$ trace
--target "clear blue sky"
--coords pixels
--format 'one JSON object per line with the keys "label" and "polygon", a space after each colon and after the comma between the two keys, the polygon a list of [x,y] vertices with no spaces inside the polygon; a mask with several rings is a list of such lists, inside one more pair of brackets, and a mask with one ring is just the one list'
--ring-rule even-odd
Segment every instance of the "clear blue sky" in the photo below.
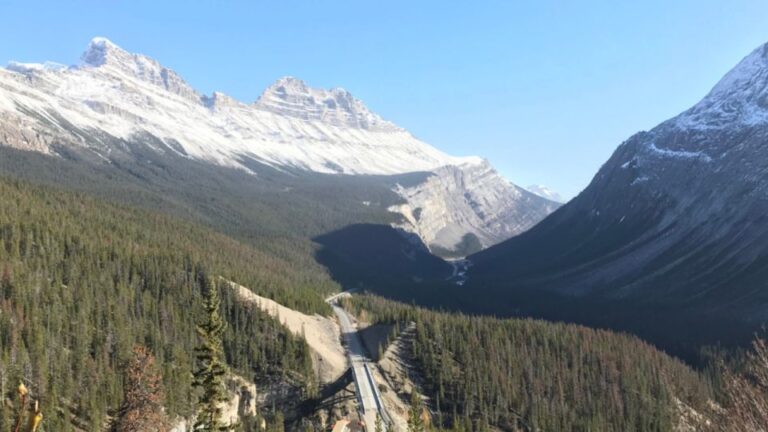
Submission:
{"label": "clear blue sky", "polygon": [[129,50],[149,55],[174,69],[205,94],[217,89],[244,101],[253,101],[267,85],[285,74],[302,78],[314,86],[346,88],[380,114],[413,132],[416,136],[452,154],[485,156],[509,179],[524,186],[531,183],[543,183],[571,197],[583,188],[619,143],[638,130],[646,130],[697,102],[731,66],[768,39],[768,0],[525,1],[317,1],[164,1],[4,0],[0,6],[0,61],[55,61],[73,65],[90,39],[100,34]]}

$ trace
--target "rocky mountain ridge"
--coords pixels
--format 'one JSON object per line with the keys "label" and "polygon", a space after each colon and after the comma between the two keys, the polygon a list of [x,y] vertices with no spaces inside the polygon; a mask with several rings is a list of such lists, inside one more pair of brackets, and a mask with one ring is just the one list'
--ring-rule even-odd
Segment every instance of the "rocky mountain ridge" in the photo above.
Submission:
{"label": "rocky mountain ridge", "polygon": [[[95,38],[90,42],[79,65],[67,67],[53,64],[12,63],[0,73],[0,145],[58,156],[64,151],[79,151],[108,163],[125,150],[113,143],[150,142],[154,151],[248,171],[252,163],[264,164],[278,169],[349,175],[390,175],[417,172],[431,172],[430,178],[460,171],[467,181],[451,182],[450,190],[443,190],[437,195],[452,194],[451,207],[446,210],[444,200],[407,204],[418,209],[424,217],[402,225],[417,233],[452,233],[448,235],[429,234],[421,239],[426,243],[451,248],[450,242],[467,234],[478,235],[484,247],[526,230],[557,206],[544,199],[533,198],[498,174],[480,158],[450,156],[419,140],[403,129],[381,118],[348,92],[339,88],[325,90],[312,88],[302,81],[291,77],[281,78],[250,105],[219,92],[206,96],[200,94],[176,73],[147,56],[127,52],[105,38]],[[409,185],[396,189],[406,201],[420,185]],[[499,221],[481,213],[481,208],[505,215],[510,219]],[[473,183],[484,183],[492,193],[470,188]],[[484,180],[472,176],[489,174]]]}

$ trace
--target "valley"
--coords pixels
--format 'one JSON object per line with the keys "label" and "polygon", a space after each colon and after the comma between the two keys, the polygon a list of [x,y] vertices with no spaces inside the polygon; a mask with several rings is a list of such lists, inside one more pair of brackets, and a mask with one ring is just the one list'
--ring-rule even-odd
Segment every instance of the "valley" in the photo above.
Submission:
{"label": "valley", "polygon": [[198,423],[204,414],[236,431],[494,432],[499,431],[722,431],[746,417],[738,394],[762,395],[766,347],[758,338],[768,316],[768,154],[768,44],[758,47],[727,73],[703,99],[684,112],[622,142],[580,193],[568,202],[547,186],[518,187],[482,156],[451,156],[379,115],[342,87],[316,88],[293,76],[279,78],[250,103],[216,91],[205,95],[156,59],[126,50],[104,37],[95,37],[75,65],[12,62],[0,70],[0,431],[40,414],[24,405],[29,391],[46,414],[41,432],[136,432],[121,425],[152,417],[130,411],[137,406],[166,421],[149,432],[212,430]]}

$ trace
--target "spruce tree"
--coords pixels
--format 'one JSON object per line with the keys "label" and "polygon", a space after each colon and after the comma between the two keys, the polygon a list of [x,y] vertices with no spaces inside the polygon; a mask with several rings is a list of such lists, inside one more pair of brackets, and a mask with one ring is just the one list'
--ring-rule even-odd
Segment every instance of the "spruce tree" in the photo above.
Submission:
{"label": "spruce tree", "polygon": [[232,426],[223,424],[221,404],[227,401],[226,391],[223,379],[226,372],[226,367],[224,359],[222,336],[225,329],[225,324],[219,311],[220,303],[218,290],[214,283],[203,275],[200,279],[204,298],[203,302],[204,314],[203,321],[197,328],[201,343],[195,350],[198,368],[194,373],[194,386],[202,389],[197,405],[197,415],[193,430],[204,432],[232,431]]}
{"label": "spruce tree", "polygon": [[285,418],[283,412],[278,410],[274,414],[269,429],[270,432],[285,432]]}
{"label": "spruce tree", "polygon": [[423,418],[423,408],[421,399],[415,389],[411,393],[411,403],[408,418],[408,432],[425,432],[425,426]]}

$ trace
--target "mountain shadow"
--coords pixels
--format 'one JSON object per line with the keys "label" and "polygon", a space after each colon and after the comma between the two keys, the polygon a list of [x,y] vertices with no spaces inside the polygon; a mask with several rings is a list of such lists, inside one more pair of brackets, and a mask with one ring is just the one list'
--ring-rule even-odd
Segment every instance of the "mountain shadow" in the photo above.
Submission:
{"label": "mountain shadow", "polygon": [[321,246],[315,255],[318,262],[327,268],[333,278],[346,289],[357,289],[370,291],[393,298],[406,301],[427,301],[435,287],[443,284],[446,278],[451,275],[452,267],[439,257],[432,255],[426,247],[416,235],[386,225],[368,224],[353,224],[338,230],[315,237],[313,240]]}

